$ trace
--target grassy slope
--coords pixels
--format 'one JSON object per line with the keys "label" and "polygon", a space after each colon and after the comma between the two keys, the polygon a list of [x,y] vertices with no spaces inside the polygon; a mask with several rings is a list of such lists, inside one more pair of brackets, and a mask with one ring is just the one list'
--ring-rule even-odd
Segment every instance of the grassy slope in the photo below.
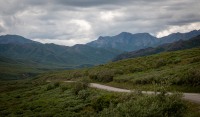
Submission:
{"label": "grassy slope", "polygon": [[9,80],[20,79],[29,78],[37,75],[44,72],[49,71],[61,69],[65,69],[65,67],[60,66],[56,66],[46,65],[38,64],[34,62],[21,60],[14,60],[9,58],[1,57],[0,58],[0,80]]}
{"label": "grassy slope", "polygon": [[122,116],[141,116],[145,117],[154,116],[186,116],[199,116],[200,114],[196,109],[200,107],[198,105],[194,105],[181,100],[178,95],[168,96],[164,96],[160,95],[156,96],[150,96],[142,95],[138,93],[128,94],[114,93],[88,88],[85,83],[56,83],[48,83],[40,81],[40,79],[35,80],[11,81],[4,82],[0,82],[0,100],[0,117],[11,116],[40,116],[44,117],[55,116],[64,116],[75,117],[79,116],[92,117],[96,116],[99,117]]}
{"label": "grassy slope", "polygon": [[85,69],[63,71],[51,72],[40,75],[31,80],[30,79],[14,81],[0,81],[0,116],[67,116],[65,115],[73,117],[78,116],[95,116],[99,117],[114,116],[141,116],[145,117],[152,116],[183,116],[187,117],[189,116],[196,117],[200,116],[199,109],[199,105],[192,104],[179,99],[179,96],[164,96],[160,95],[156,96],[151,96],[141,95],[140,93],[134,94],[126,94],[106,92],[106,91],[92,89],[87,87],[85,82],[77,83],[57,83],[59,82],[46,83],[46,79],[58,81],[63,80],[82,80],[86,79],[93,82],[93,81],[111,85],[116,85],[120,87],[133,88],[137,87],[138,88],[144,87],[153,89],[161,86],[161,91],[165,91],[167,87],[176,87],[175,89],[187,87],[184,91],[188,91],[189,88],[191,92],[199,92],[198,82],[199,84],[200,49],[198,48],[187,50],[174,52],[164,53],[147,57],[136,58],[107,64],[98,66],[93,68]]}
{"label": "grassy slope", "polygon": [[144,90],[153,90],[155,87],[166,86],[166,89],[171,91],[172,90],[190,92],[200,92],[200,48],[193,48],[195,49],[181,50],[183,51],[168,52],[150,56],[143,57],[139,57],[134,59],[129,59],[102,65],[93,68],[67,71],[50,73],[40,76],[46,79],[53,79],[57,80],[62,79],[73,79],[84,78],[92,80],[92,81],[105,83],[109,85],[126,88],[133,89],[131,88],[136,88]]}

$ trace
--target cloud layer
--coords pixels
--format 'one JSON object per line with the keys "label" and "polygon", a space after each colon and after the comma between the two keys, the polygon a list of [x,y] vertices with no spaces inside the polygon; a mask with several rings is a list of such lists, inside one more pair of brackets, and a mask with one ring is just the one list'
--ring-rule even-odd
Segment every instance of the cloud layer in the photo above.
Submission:
{"label": "cloud layer", "polygon": [[88,0],[0,0],[0,34],[16,34],[24,36],[31,39],[45,43],[54,43],[62,45],[66,45],[70,46],[76,44],[82,44],[94,40],[98,38],[98,36],[115,35],[119,33],[124,31],[133,33],[144,32],[148,32],[156,36],[161,37],[169,34],[175,32],[185,32],[196,29],[199,29],[200,23],[200,11],[199,13],[200,1],[198,0],[169,0],[165,1],[157,0],[142,0],[138,1],[134,0]]}

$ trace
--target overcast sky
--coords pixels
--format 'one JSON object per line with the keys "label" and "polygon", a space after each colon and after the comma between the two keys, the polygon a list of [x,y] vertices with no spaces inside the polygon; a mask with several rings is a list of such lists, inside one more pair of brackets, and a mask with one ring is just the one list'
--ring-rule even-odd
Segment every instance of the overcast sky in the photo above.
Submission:
{"label": "overcast sky", "polygon": [[155,36],[160,37],[167,35],[174,32],[185,32],[190,31],[196,29],[200,29],[200,0],[0,0],[0,35],[9,34],[15,34],[23,36],[27,38],[45,43],[53,43],[70,46],[76,44],[83,44],[96,39],[100,36],[109,36],[116,35],[121,32],[125,32],[138,33],[147,32]]}

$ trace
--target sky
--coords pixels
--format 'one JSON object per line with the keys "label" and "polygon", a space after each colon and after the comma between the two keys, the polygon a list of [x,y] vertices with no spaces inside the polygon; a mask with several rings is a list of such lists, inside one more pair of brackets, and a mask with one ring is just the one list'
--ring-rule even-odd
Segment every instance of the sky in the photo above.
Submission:
{"label": "sky", "polygon": [[199,30],[200,24],[200,0],[0,0],[0,35],[10,34],[14,34],[23,36],[30,39],[44,43],[53,43],[61,45],[71,46],[77,44],[84,44],[94,40],[98,39],[99,36],[111,36],[116,35],[122,32],[139,33],[147,32],[154,36],[158,37],[162,37],[172,33],[179,32],[188,32],[195,29]]}

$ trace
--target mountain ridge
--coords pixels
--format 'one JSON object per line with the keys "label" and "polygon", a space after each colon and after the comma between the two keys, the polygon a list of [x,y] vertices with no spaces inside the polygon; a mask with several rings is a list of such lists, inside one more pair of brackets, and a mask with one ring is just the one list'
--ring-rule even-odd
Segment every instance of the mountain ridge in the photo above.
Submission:
{"label": "mountain ridge", "polygon": [[[88,45],[94,47],[109,49],[110,48],[119,50],[124,51],[130,51],[136,49],[138,49],[146,47],[150,44],[154,42],[156,38],[152,36],[149,34],[145,33],[141,33],[133,34],[127,32],[123,32],[115,36],[108,36],[104,37],[100,36],[97,40],[90,42],[85,45]],[[152,41],[145,40],[148,39]],[[145,41],[148,41],[146,44]],[[134,49],[133,47],[134,45]]]}
{"label": "mountain ridge", "polygon": [[51,44],[44,44],[27,39],[21,36],[15,35],[8,35],[0,36],[0,56],[2,56],[13,59],[19,59],[27,61],[31,61],[43,64],[57,65],[62,66],[73,66],[92,65],[96,65],[105,63],[112,60],[116,56],[128,50],[132,51],[133,50],[137,50],[146,48],[150,47],[154,47],[158,45],[162,45],[161,39],[164,38],[163,40],[172,41],[179,40],[181,39],[186,40],[190,37],[200,34],[200,30],[196,30],[186,33],[176,33],[163,37],[159,39],[153,36],[148,33],[138,33],[134,34],[127,32],[121,32],[120,34],[113,36],[108,36],[104,37],[100,36],[98,40],[99,42],[92,46],[91,43],[97,42],[95,41],[85,44],[77,44],[71,47],[67,46],[63,46],[50,43]]}
{"label": "mountain ridge", "polygon": [[[66,46],[62,46],[54,44],[45,44],[39,43],[32,41],[20,36],[13,35],[10,42],[9,38],[7,42],[0,43],[0,56],[9,58],[14,59],[21,59],[25,61],[28,60],[42,64],[46,64],[64,66],[78,66],[87,64],[94,65],[105,63],[118,54],[119,54],[117,51],[107,50],[99,48],[96,48],[85,45],[78,44],[74,46],[70,47]],[[14,43],[13,39],[20,39]]]}
{"label": "mountain ridge", "polygon": [[153,54],[157,54],[162,52],[175,51],[179,50],[188,49],[195,47],[200,47],[200,35],[197,36],[192,38],[188,40],[179,40],[175,42],[171,43],[166,43],[161,45],[154,48],[153,47],[149,47],[144,49],[142,49],[135,51],[123,53],[115,57],[112,61],[116,61],[125,59],[134,58],[138,57],[151,55]]}
{"label": "mountain ridge", "polygon": [[189,32],[183,33],[173,33],[169,35],[159,38],[155,37],[148,33],[138,33],[134,34],[126,32],[123,32],[117,35],[113,36],[104,36],[106,37],[101,36],[96,40],[93,41],[86,44],[87,45],[94,47],[103,48],[110,49],[108,48],[117,49],[123,51],[132,51],[141,49],[149,47],[155,47],[162,44],[167,43],[169,43],[180,40],[181,39],[185,40],[189,39],[198,35],[200,35],[200,30],[194,30]]}
{"label": "mountain ridge", "polygon": [[4,35],[0,36],[0,44],[24,44],[33,43],[42,44],[39,42],[30,40],[30,39],[25,38],[22,36],[17,35],[13,35],[7,34],[8,35]]}

